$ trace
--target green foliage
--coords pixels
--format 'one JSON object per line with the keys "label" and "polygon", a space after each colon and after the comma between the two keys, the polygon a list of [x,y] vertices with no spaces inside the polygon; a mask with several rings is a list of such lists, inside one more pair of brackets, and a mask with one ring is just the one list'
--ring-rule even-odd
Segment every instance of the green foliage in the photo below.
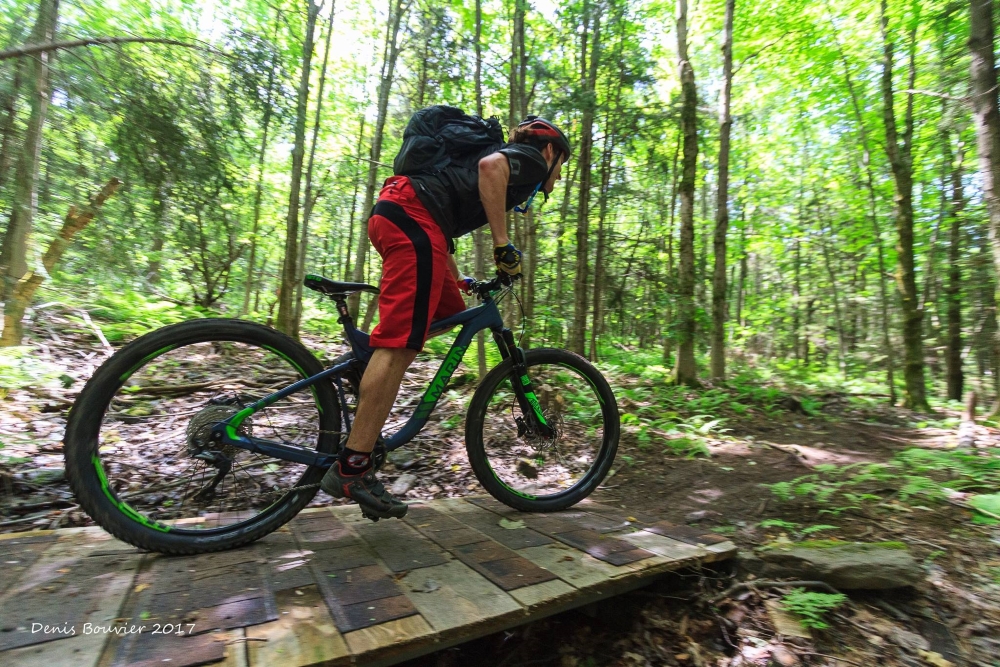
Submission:
{"label": "green foliage", "polygon": [[806,628],[823,629],[830,627],[825,619],[828,614],[843,605],[848,599],[844,594],[838,594],[809,592],[799,588],[783,596],[781,602],[783,608],[798,616],[800,624]]}
{"label": "green foliage", "polygon": [[[941,501],[956,491],[993,490],[1000,484],[1000,449],[986,449],[973,452],[958,450],[934,450],[911,448],[897,453],[889,462],[876,464],[854,464],[846,466],[823,466],[814,473],[788,481],[768,485],[778,500],[788,501],[797,496],[808,497],[826,507],[819,511],[836,515],[846,510],[859,508],[866,502],[877,501],[888,507],[885,501],[893,497],[904,503],[919,500],[923,502]],[[974,496],[980,498],[991,498],[991,496]]]}
{"label": "green foliage", "polygon": [[5,397],[10,390],[29,387],[60,386],[62,377],[66,377],[64,369],[54,364],[36,358],[31,349],[25,346],[0,349],[0,398]]}
{"label": "green foliage", "polygon": [[686,458],[696,458],[700,456],[708,458],[712,455],[703,441],[690,437],[668,438],[665,442],[667,447],[666,451],[678,456],[682,456]]}
{"label": "green foliage", "polygon": [[1000,494],[986,494],[984,495],[975,495],[969,498],[968,504],[977,510],[981,510],[974,513],[973,522],[978,524],[991,525],[996,525],[1000,523],[996,516],[1000,516]]}

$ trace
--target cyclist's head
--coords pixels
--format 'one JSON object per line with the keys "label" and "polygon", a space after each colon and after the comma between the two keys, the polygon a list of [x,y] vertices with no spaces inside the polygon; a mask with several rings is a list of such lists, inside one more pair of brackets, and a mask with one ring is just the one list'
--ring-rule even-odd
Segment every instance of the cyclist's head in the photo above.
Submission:
{"label": "cyclist's head", "polygon": [[563,155],[563,161],[568,160],[571,154],[571,148],[568,140],[564,133],[553,123],[541,117],[529,115],[516,127],[511,136],[510,143],[524,143],[532,145],[542,151],[547,144],[552,144],[554,149]]}

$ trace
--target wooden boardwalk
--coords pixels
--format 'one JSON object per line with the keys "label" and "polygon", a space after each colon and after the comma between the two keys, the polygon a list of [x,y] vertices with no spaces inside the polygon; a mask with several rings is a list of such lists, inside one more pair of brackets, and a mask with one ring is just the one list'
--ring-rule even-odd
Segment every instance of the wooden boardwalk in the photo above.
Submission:
{"label": "wooden boardwalk", "polygon": [[667,570],[731,558],[736,546],[717,535],[586,501],[568,511],[551,514],[520,514],[485,496],[412,504],[406,519],[369,523],[354,505],[306,510],[283,529],[250,546],[227,552],[189,557],[169,557],[141,552],[94,528],[0,535],[0,664],[9,667],[114,667],[127,665],[185,667],[208,664],[254,667],[357,664],[387,665],[643,586]]}

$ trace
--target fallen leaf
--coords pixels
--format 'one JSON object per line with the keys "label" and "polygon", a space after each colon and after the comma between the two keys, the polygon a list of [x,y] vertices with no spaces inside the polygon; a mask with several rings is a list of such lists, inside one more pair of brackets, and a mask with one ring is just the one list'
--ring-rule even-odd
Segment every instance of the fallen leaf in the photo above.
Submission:
{"label": "fallen leaf", "polygon": [[510,520],[505,518],[501,518],[498,523],[499,526],[503,528],[512,530],[517,529],[521,529],[525,528],[525,524],[523,520]]}
{"label": "fallen leaf", "polygon": [[440,583],[432,579],[427,579],[422,585],[416,588],[412,589],[415,592],[428,593],[433,592],[440,589],[441,587]]}
{"label": "fallen leaf", "polygon": [[135,593],[139,593],[148,588],[149,588],[150,584],[146,583],[143,583],[136,586],[134,591]]}

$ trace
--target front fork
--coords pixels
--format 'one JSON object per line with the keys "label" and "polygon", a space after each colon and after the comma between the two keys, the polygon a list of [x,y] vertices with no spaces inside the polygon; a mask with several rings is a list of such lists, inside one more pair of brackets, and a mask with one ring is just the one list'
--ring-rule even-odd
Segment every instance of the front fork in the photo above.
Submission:
{"label": "front fork", "polygon": [[546,421],[528,375],[524,350],[516,345],[511,329],[504,328],[499,332],[494,331],[493,336],[503,359],[511,358],[513,362],[511,382],[522,416],[516,419],[519,438],[524,436],[551,439],[555,437],[555,431]]}

